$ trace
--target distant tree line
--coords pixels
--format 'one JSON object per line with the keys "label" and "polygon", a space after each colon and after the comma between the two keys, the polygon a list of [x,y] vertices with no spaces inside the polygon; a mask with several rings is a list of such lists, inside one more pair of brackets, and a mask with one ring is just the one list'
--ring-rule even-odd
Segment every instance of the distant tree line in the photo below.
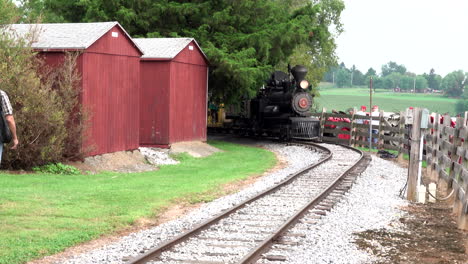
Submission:
{"label": "distant tree line", "polygon": [[421,93],[430,89],[430,91],[438,91],[448,97],[460,98],[456,105],[456,112],[460,113],[468,110],[468,73],[461,70],[451,72],[444,77],[435,73],[435,69],[430,69],[429,73],[425,73],[420,75],[407,71],[406,67],[391,61],[381,67],[381,73],[377,74],[376,70],[370,67],[365,74],[364,74],[354,66],[347,68],[343,62],[338,66],[331,67],[324,77],[324,81],[333,83],[339,88],[344,87],[369,86],[371,76],[373,79],[373,88],[388,89],[398,89],[402,91],[413,92],[417,92]]}

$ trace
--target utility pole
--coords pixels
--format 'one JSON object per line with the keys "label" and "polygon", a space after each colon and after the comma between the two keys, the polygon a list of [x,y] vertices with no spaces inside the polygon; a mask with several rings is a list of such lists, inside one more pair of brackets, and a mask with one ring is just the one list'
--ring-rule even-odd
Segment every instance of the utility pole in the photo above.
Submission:
{"label": "utility pole", "polygon": [[416,78],[414,78],[413,86],[413,90],[415,94],[416,93],[415,82]]}
{"label": "utility pole", "polygon": [[333,72],[332,75],[332,80],[334,86],[335,83],[335,72]]}

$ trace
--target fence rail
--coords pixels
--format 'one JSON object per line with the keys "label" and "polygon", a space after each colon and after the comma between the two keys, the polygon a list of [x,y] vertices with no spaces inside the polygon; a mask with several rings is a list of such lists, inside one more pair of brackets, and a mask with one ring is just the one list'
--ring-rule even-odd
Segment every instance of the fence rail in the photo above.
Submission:
{"label": "fence rail", "polygon": [[464,117],[457,117],[455,124],[451,122],[450,116],[446,115],[442,116],[437,114],[429,124],[429,128],[423,131],[426,143],[425,146],[427,166],[427,172],[431,177],[431,181],[437,182],[441,179],[445,182],[447,191],[453,192],[453,201],[454,205],[453,209],[458,218],[458,224],[459,228],[468,230],[468,127],[467,112]]}
{"label": "fence rail", "polygon": [[[454,213],[458,216],[458,228],[468,230],[468,112],[462,117],[458,117],[455,123],[451,122],[451,117],[447,115],[442,116],[438,114],[428,117],[428,129],[422,129],[424,149],[424,155],[417,160],[422,159],[427,162],[427,172],[432,182],[438,183],[439,191],[443,189],[452,195]],[[374,138],[371,144],[373,148],[399,151],[397,155],[410,154],[412,124],[405,121],[405,115],[401,113],[390,119],[384,118],[383,112],[380,112],[378,117],[372,117],[374,125],[371,125],[369,116],[338,114],[321,112],[312,115],[320,118],[321,131],[319,136],[322,141],[362,147],[371,147],[370,137]],[[370,134],[373,129],[375,134]]]}
{"label": "fence rail", "polygon": [[[386,149],[395,150],[401,153],[408,153],[408,140],[410,131],[405,126],[403,113],[400,113],[396,118],[388,119],[384,118],[383,112],[379,112],[379,116],[372,117],[374,125],[370,122],[371,117],[368,116],[329,113],[315,113],[312,115],[321,119],[321,131],[319,136],[322,141],[327,142],[341,143],[341,144],[364,147],[371,146],[370,137],[373,136],[372,147],[379,149]],[[369,135],[373,129],[376,134]]]}

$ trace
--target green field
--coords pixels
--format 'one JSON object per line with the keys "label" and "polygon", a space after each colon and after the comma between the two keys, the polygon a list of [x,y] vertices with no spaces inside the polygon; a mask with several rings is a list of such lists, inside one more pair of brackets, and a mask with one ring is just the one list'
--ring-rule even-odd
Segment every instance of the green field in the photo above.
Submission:
{"label": "green field", "polygon": [[[373,105],[378,105],[380,110],[388,112],[396,112],[403,111],[410,106],[415,107],[427,108],[430,112],[455,114],[455,106],[457,99],[448,98],[441,95],[425,94],[395,93],[391,91],[378,88],[372,96]],[[322,84],[319,86],[320,92],[320,96],[317,100],[319,108],[325,107],[329,113],[332,109],[344,111],[348,108],[355,106],[358,110],[361,105],[366,105],[369,112],[369,88],[333,88],[327,84]]]}
{"label": "green field", "polygon": [[209,143],[223,151],[204,158],[194,158],[187,155],[179,155],[180,164],[160,166],[160,170],[140,173],[103,173],[92,175],[11,174],[0,172],[0,264],[20,264],[39,257],[56,253],[66,248],[131,226],[140,218],[150,218],[155,219],[162,210],[171,204],[184,202],[193,203],[208,201],[225,194],[221,187],[224,184],[244,179],[253,175],[259,175],[277,163],[274,154],[266,150],[220,142]]}

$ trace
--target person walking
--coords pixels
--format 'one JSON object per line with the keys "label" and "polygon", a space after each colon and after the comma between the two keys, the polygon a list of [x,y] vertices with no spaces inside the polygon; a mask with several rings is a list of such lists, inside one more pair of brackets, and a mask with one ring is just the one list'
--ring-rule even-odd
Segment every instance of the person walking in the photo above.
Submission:
{"label": "person walking", "polygon": [[[19,142],[16,131],[16,125],[15,120],[13,114],[13,110],[8,96],[5,91],[1,90],[0,91],[1,107],[6,120],[11,132],[12,136],[12,141],[13,145],[10,149],[16,149],[19,143]],[[3,150],[3,143],[0,143],[0,162],[1,162]]]}

